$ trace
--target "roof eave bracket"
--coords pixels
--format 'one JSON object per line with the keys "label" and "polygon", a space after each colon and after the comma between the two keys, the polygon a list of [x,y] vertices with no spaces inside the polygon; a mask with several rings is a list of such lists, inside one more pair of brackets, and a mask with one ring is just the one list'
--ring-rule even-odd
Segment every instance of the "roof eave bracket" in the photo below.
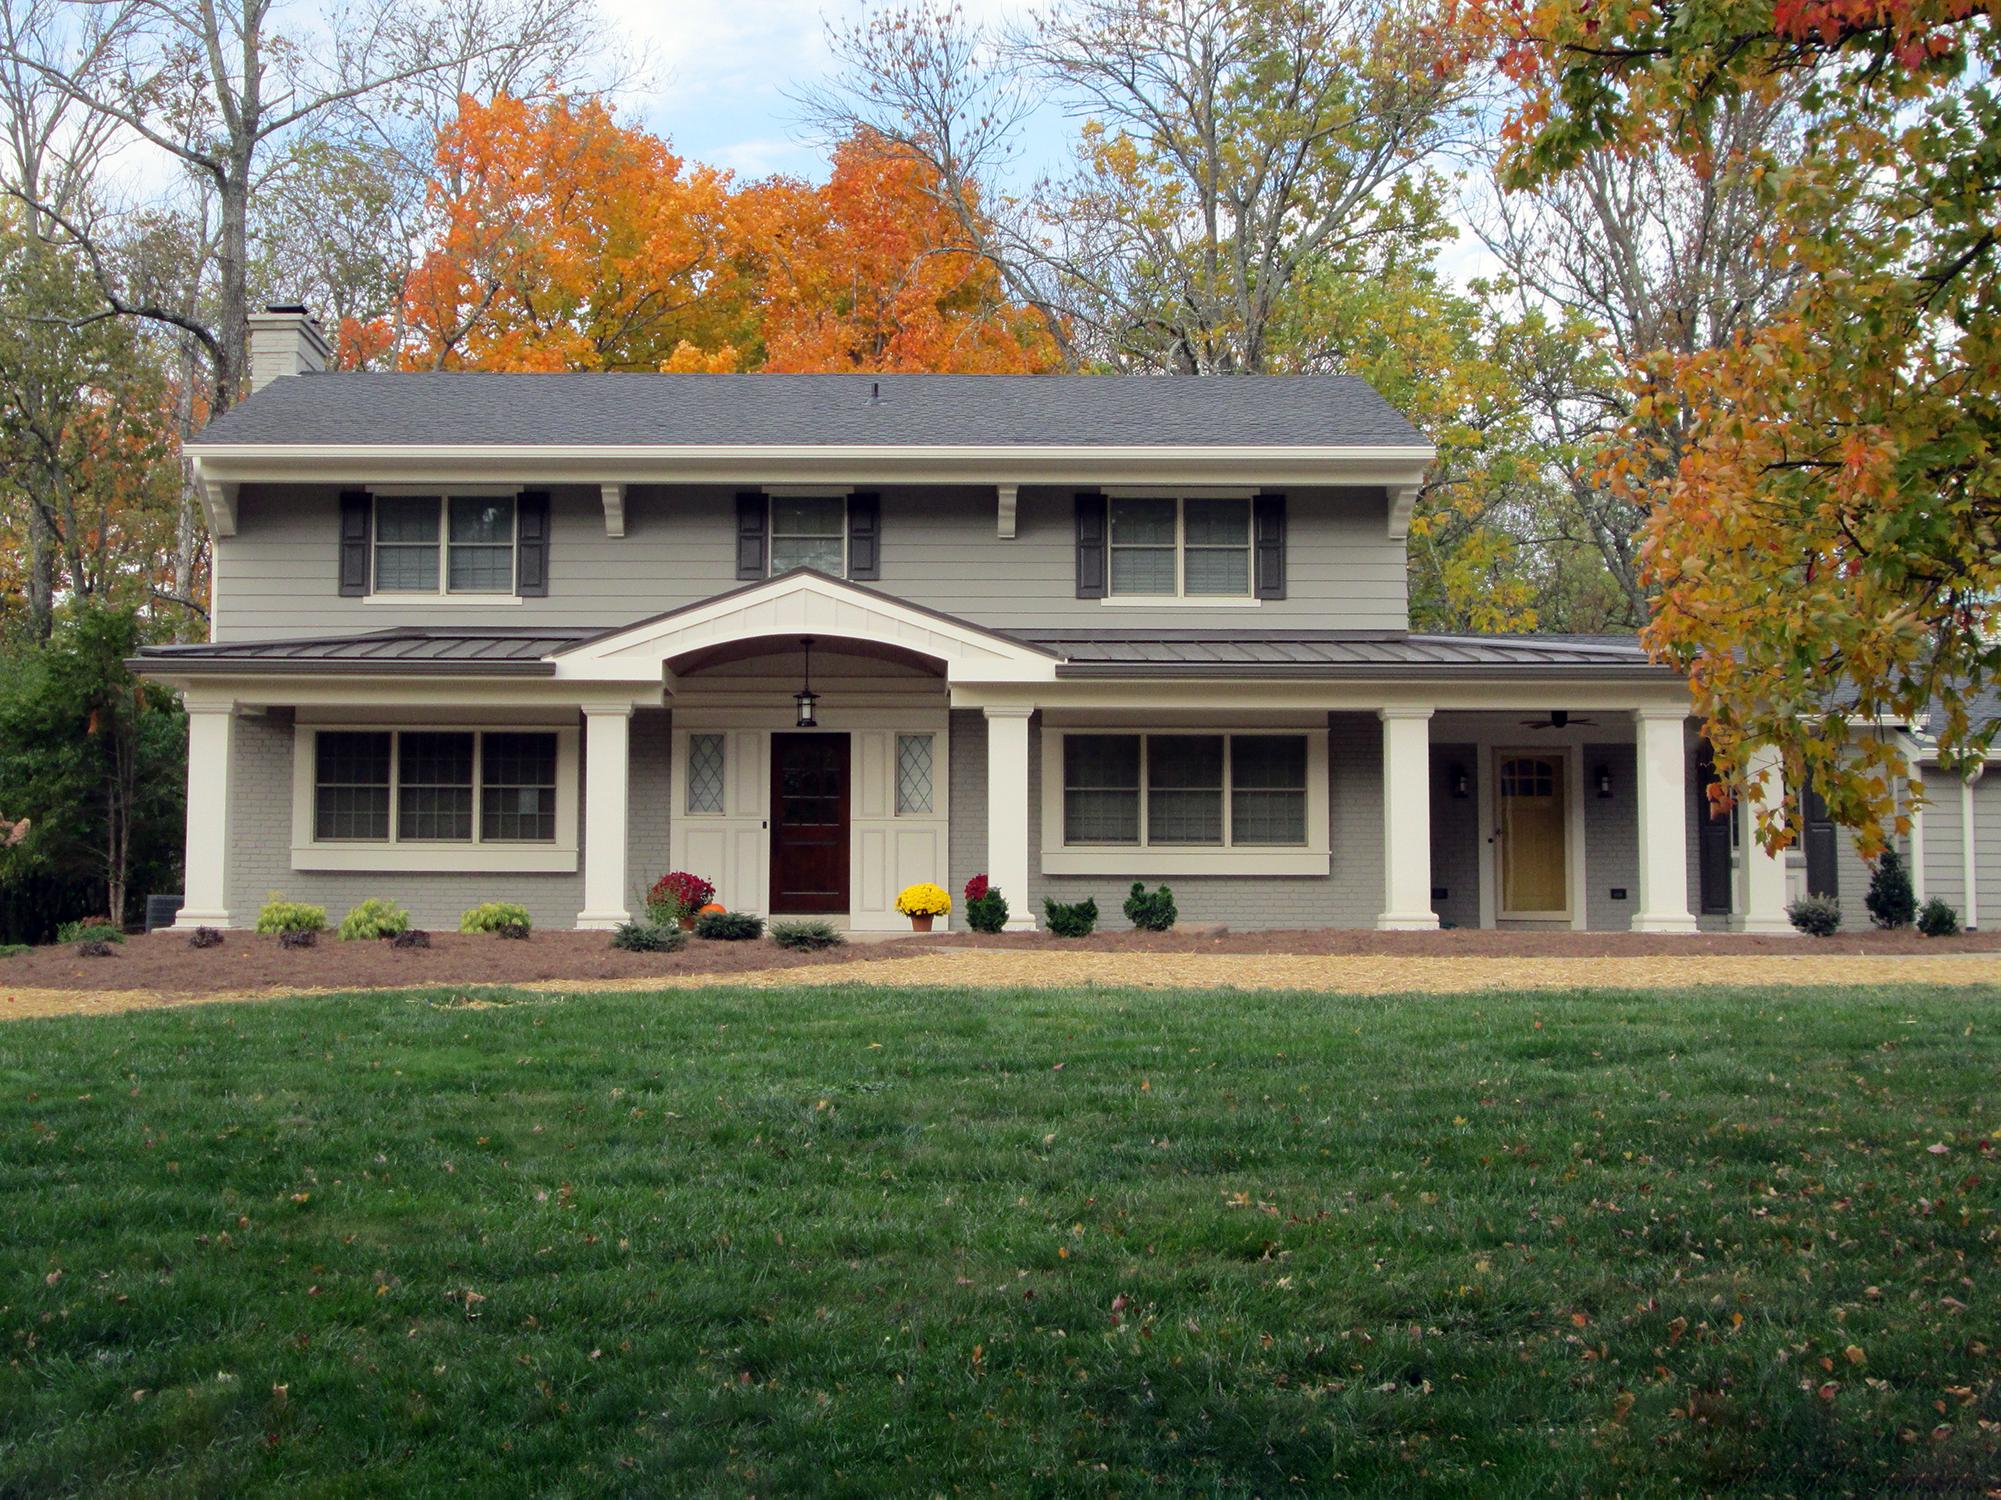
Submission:
{"label": "roof eave bracket", "polygon": [[1014,539],[1016,535],[1016,520],[1018,496],[1018,484],[999,484],[997,488],[997,536],[1001,539]]}
{"label": "roof eave bracket", "polygon": [[614,538],[623,538],[625,534],[625,502],[627,486],[623,483],[607,483],[600,485],[601,490],[606,536]]}
{"label": "roof eave bracket", "polygon": [[1421,482],[1387,486],[1387,535],[1389,540],[1402,541],[1407,539],[1416,501],[1422,488]]}
{"label": "roof eave bracket", "polygon": [[235,482],[220,481],[198,475],[205,518],[212,537],[233,537],[237,532],[238,486]]}

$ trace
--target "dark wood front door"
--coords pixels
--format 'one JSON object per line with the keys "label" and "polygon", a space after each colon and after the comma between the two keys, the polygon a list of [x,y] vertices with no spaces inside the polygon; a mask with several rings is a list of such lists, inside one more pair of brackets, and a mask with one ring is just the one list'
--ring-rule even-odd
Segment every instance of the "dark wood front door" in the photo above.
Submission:
{"label": "dark wood front door", "polygon": [[774,914],[847,914],[849,905],[850,741],[846,733],[774,733],[771,742],[772,781],[771,798],[770,912]]}

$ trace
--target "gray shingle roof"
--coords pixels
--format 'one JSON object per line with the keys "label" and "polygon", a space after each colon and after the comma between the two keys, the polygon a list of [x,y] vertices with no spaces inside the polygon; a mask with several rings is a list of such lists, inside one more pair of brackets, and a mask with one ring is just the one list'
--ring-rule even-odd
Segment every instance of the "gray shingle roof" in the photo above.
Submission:
{"label": "gray shingle roof", "polygon": [[251,444],[715,445],[1377,446],[1418,446],[1426,440],[1367,383],[1353,376],[1122,377],[1110,376],[665,374],[424,372],[311,375],[273,380],[202,431],[199,447]]}
{"label": "gray shingle roof", "polygon": [[[1138,633],[1109,631],[1013,632],[1010,638],[1060,655],[1059,676],[1252,678],[1435,677],[1571,674],[1667,675],[1669,669],[1651,664],[1631,638],[1436,635],[1321,631],[1172,630]],[[555,666],[547,659],[583,642],[617,633],[579,628],[454,628],[405,627],[349,636],[146,647],[136,661],[154,672],[323,672],[390,675],[416,673],[552,675]]]}

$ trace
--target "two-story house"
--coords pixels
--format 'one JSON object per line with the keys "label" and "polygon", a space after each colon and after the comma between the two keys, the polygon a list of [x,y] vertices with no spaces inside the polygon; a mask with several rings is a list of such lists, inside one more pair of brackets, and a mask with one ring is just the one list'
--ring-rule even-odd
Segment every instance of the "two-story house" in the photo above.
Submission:
{"label": "two-story house", "polygon": [[[245,925],[269,891],[340,907],[371,894],[396,898],[433,925],[486,898],[522,901],[543,925],[610,927],[638,910],[646,884],[670,867],[706,874],[729,907],[895,929],[900,887],[987,873],[1030,927],[1046,898],[1094,896],[1113,922],[1130,881],[1169,882],[1186,917],[1247,926],[1555,926],[1676,932],[1704,924],[1783,932],[1789,870],[1708,812],[1686,685],[1624,638],[1442,636],[1407,628],[1405,533],[1433,449],[1371,387],[1350,377],[1229,378],[323,373],[327,347],[302,309],[274,309],[253,321],[254,391],[189,446],[215,542],[211,641],[147,650],[139,667],[179,689],[190,715],[186,897],[179,924]],[[1848,841],[1808,831],[1806,879],[1858,900],[1864,879]]]}

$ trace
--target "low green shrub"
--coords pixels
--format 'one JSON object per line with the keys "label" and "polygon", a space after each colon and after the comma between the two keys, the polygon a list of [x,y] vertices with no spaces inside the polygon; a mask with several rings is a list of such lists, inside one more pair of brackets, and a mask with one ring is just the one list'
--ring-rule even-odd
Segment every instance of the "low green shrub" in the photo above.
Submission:
{"label": "low green shrub", "polygon": [[341,940],[371,940],[394,936],[408,929],[411,922],[407,910],[386,899],[370,897],[364,900],[347,913],[339,926],[338,935]]}
{"label": "low green shrub", "polygon": [[0,959],[16,956],[31,951],[29,944],[9,943],[0,945]]}
{"label": "low green shrub", "polygon": [[111,941],[100,939],[91,939],[78,943],[76,951],[79,956],[98,958],[115,956],[117,949]]}
{"label": "low green shrub", "polygon": [[1143,931],[1164,932],[1172,928],[1177,920],[1178,912],[1170,887],[1163,883],[1154,893],[1146,892],[1143,882],[1135,881],[1123,906],[1124,914],[1135,928]]}
{"label": "low green shrub", "polygon": [[504,937],[527,938],[532,926],[530,914],[524,906],[507,902],[487,902],[470,908],[462,915],[458,930],[463,934],[492,934]]}
{"label": "low green shrub", "polygon": [[1864,902],[1874,924],[1884,929],[1895,929],[1912,925],[1917,913],[1917,902],[1909,873],[1897,851],[1888,848],[1877,857]]}
{"label": "low green shrub", "polygon": [[1960,935],[1963,929],[1960,917],[1956,909],[1940,898],[1934,897],[1925,903],[1919,912],[1916,924],[1920,933],[1927,937],[1947,937]]}
{"label": "low green shrub", "polygon": [[999,889],[991,885],[986,874],[975,874],[964,886],[964,911],[971,931],[996,935],[1004,929],[1009,913],[1007,902]]}
{"label": "low green shrub", "polygon": [[805,951],[823,950],[845,945],[847,939],[829,922],[820,918],[788,921],[775,921],[770,925],[769,934],[773,941],[783,948]]}
{"label": "low green shrub", "polygon": [[1793,926],[1802,933],[1818,937],[1831,937],[1838,931],[1842,921],[1842,913],[1838,902],[1827,896],[1807,895],[1794,902],[1786,908],[1787,915]]}
{"label": "low green shrub", "polygon": [[207,949],[221,946],[224,942],[224,934],[219,929],[209,926],[197,926],[189,937],[189,947],[197,949]]}
{"label": "low green shrub", "polygon": [[707,913],[697,917],[694,930],[697,937],[707,940],[726,941],[742,941],[758,939],[764,932],[763,918],[750,913],[725,911]]}
{"label": "low green shrub", "polygon": [[1094,930],[1099,914],[1095,899],[1088,898],[1079,903],[1061,903],[1051,899],[1045,899],[1045,914],[1051,933],[1056,936],[1068,938],[1089,936]]}
{"label": "low green shrub", "polygon": [[125,937],[118,927],[101,918],[65,922],[58,927],[57,942],[61,944],[89,942],[122,943]]}
{"label": "low green shrub", "polygon": [[622,951],[645,953],[669,953],[678,951],[687,944],[687,934],[676,925],[664,925],[653,921],[637,922],[621,924],[614,932],[610,941],[611,947]]}
{"label": "low green shrub", "polygon": [[325,907],[289,901],[273,891],[259,912],[255,930],[261,934],[314,933],[324,930],[328,924]]}

